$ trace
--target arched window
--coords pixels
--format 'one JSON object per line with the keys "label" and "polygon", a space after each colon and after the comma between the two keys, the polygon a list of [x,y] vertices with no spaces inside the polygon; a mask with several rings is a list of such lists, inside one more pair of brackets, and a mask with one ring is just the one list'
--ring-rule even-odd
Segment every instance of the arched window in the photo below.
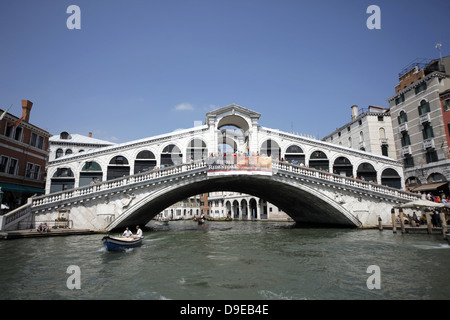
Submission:
{"label": "arched window", "polygon": [[57,170],[51,179],[50,191],[51,193],[55,192],[59,192],[64,190],[73,189],[75,184],[75,180],[74,175],[71,169],[69,168],[61,167],[63,168],[58,168]]}
{"label": "arched window", "polygon": [[182,163],[182,155],[181,151],[176,145],[172,144],[170,144],[164,148],[161,154],[161,165],[164,166],[170,166],[180,164]]}
{"label": "arched window", "polygon": [[107,180],[109,180],[119,178],[130,175],[130,168],[128,160],[124,157],[119,155],[111,159],[111,160],[108,166],[107,176]]}
{"label": "arched window", "polygon": [[274,159],[279,159],[281,154],[281,150],[277,142],[273,140],[269,139],[265,141],[264,141],[261,147],[260,154],[261,155],[265,155],[270,156]]}
{"label": "arched window", "polygon": [[377,177],[377,172],[374,168],[372,164],[368,163],[363,163],[359,165],[357,171],[357,177],[363,180],[368,181],[376,181]]}
{"label": "arched window", "polygon": [[352,176],[353,172],[353,166],[349,160],[345,157],[339,157],[334,161],[333,168],[333,173],[348,177]]}
{"label": "arched window", "polygon": [[94,161],[87,161],[83,166],[83,167],[80,173],[79,186],[89,185],[98,181],[102,181],[103,177],[103,174],[101,166],[96,162]]}
{"label": "arched window", "polygon": [[67,149],[65,153],[65,155],[71,155],[73,153],[71,149]]}
{"label": "arched window", "polygon": [[428,102],[424,100],[422,100],[418,108],[419,116],[430,112],[430,106]]}
{"label": "arched window", "polygon": [[399,189],[401,188],[401,178],[399,174],[398,174],[396,170],[389,168],[388,168],[384,170],[383,171],[381,175],[381,184],[383,185],[387,185],[387,186]]}
{"label": "arched window", "polygon": [[188,160],[192,159],[193,160],[199,160],[207,157],[208,153],[208,148],[207,150],[206,143],[201,139],[195,138],[190,141],[186,150],[186,152]]}
{"label": "arched window", "polygon": [[403,110],[401,111],[400,112],[400,113],[398,117],[398,123],[399,125],[407,122],[408,121],[407,116],[407,115]]}
{"label": "arched window", "polygon": [[154,153],[148,150],[144,150],[140,152],[137,154],[134,167],[134,173],[144,172],[152,169],[156,166],[157,162],[156,158],[154,154]]}
{"label": "arched window", "polygon": [[300,147],[296,145],[291,145],[286,149],[285,156],[285,160],[292,162],[296,164],[301,164],[301,163],[305,164],[305,155],[301,147]]}
{"label": "arched window", "polygon": [[315,151],[311,153],[309,161],[309,167],[314,168],[318,170],[322,170],[329,171],[329,161],[325,153],[321,151]]}
{"label": "arched window", "polygon": [[71,135],[67,132],[63,131],[65,132],[61,132],[60,135],[60,139],[65,140],[71,139]]}
{"label": "arched window", "polygon": [[64,154],[64,153],[63,149],[60,148],[56,150],[56,153],[55,158],[57,159],[63,156]]}

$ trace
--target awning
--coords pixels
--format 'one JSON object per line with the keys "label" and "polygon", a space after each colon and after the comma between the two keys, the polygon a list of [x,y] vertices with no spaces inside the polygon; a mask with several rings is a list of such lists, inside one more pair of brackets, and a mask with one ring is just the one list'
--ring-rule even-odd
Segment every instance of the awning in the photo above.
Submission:
{"label": "awning", "polygon": [[426,191],[432,191],[436,190],[441,187],[449,183],[447,182],[440,182],[438,183],[434,183],[421,185],[410,188],[409,188],[411,192]]}
{"label": "awning", "polygon": [[33,193],[41,194],[45,194],[45,190],[44,188],[40,188],[28,186],[11,184],[4,183],[0,183],[1,191],[6,192],[4,191],[17,192]]}

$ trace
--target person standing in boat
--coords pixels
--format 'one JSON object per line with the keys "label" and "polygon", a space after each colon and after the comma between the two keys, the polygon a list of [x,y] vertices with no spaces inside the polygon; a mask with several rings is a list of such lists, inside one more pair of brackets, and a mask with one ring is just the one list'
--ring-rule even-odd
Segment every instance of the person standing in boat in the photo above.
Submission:
{"label": "person standing in boat", "polygon": [[135,240],[136,239],[142,238],[142,231],[139,226],[138,224],[136,227],[136,231],[137,230],[135,235],[134,236]]}
{"label": "person standing in boat", "polygon": [[126,227],[126,229],[123,234],[122,237],[124,237],[128,238],[132,236],[132,232],[130,231],[128,227]]}

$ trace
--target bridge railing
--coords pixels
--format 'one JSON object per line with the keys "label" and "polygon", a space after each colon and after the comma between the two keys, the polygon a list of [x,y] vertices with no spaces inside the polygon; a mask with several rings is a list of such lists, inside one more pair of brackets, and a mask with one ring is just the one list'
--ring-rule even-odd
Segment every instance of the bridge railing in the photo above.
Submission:
{"label": "bridge railing", "polygon": [[11,211],[6,214],[2,216],[0,216],[0,230],[4,230],[19,229],[19,224],[20,222],[24,222],[28,217],[30,217],[32,211],[31,210],[32,206],[31,201],[28,201],[28,203]]}
{"label": "bridge railing", "polygon": [[385,186],[371,182],[356,179],[328,172],[289,163],[277,161],[272,161],[272,167],[273,169],[289,171],[303,176],[312,177],[320,180],[332,182],[362,189],[400,198],[405,200],[412,201],[421,198],[421,195],[387,186]]}
{"label": "bridge railing", "polygon": [[160,169],[158,169],[116,179],[88,185],[72,189],[62,191],[50,194],[32,198],[32,208],[37,207],[83,196],[88,195],[94,195],[99,192],[112,190],[142,182],[149,181],[162,177],[166,177],[189,171],[195,169],[205,167],[205,162],[200,160],[200,161],[191,162]]}

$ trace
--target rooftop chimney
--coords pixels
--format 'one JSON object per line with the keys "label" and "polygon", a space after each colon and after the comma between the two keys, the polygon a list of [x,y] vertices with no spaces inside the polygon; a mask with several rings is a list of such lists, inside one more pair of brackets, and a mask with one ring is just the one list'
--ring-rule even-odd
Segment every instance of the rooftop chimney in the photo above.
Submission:
{"label": "rooftop chimney", "polygon": [[89,132],[89,137],[92,138],[92,132]]}
{"label": "rooftop chimney", "polygon": [[358,107],[357,105],[353,105],[351,108],[352,120],[356,119],[357,118],[359,114]]}
{"label": "rooftop chimney", "polygon": [[22,100],[22,121],[24,121],[28,123],[29,121],[31,110],[33,104],[31,101],[27,100]]}

